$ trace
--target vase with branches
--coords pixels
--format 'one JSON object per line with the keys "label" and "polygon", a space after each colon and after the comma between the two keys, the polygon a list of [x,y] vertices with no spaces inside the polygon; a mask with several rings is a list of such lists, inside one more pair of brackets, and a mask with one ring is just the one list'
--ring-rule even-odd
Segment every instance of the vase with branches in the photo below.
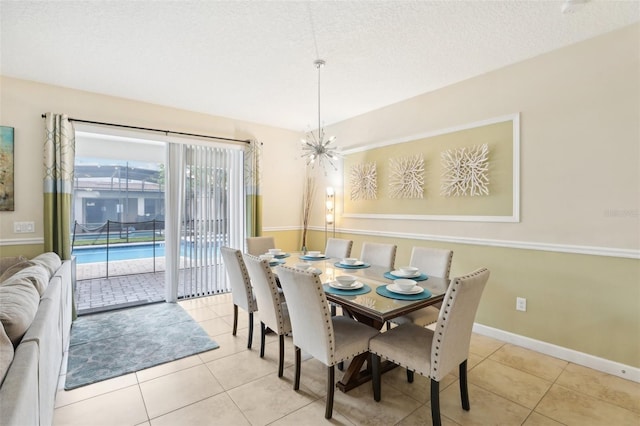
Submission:
{"label": "vase with branches", "polygon": [[307,249],[307,237],[309,222],[315,194],[315,177],[307,170],[304,183],[303,192],[303,204],[302,209],[303,215],[302,222],[303,226],[302,235],[302,250],[306,255]]}

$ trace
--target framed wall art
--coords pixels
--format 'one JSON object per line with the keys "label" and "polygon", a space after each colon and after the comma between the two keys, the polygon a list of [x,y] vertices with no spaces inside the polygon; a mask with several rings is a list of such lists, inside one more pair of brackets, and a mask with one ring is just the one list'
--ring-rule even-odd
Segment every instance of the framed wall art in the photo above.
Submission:
{"label": "framed wall art", "polygon": [[14,195],[14,127],[0,126],[0,211],[14,211],[15,206]]}
{"label": "framed wall art", "polygon": [[[519,148],[520,144],[519,113],[389,141],[367,144],[344,151],[344,217],[411,220],[439,220],[493,222],[519,222]],[[350,176],[365,164],[376,164],[377,188],[375,197],[353,197],[355,182]]]}

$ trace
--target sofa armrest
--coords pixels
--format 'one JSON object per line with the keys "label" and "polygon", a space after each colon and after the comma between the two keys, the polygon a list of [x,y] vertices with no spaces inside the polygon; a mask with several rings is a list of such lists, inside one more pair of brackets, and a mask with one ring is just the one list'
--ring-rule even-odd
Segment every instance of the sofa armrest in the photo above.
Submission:
{"label": "sofa armrest", "polygon": [[4,426],[13,426],[36,425],[40,424],[39,396],[38,374],[39,352],[37,342],[25,342],[20,344],[16,350],[14,360],[0,389],[0,424]]}

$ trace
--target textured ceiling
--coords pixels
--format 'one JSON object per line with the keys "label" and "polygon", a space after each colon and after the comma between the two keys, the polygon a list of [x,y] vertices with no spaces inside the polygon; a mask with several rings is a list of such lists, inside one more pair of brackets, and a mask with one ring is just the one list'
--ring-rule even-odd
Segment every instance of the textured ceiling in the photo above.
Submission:
{"label": "textured ceiling", "polygon": [[561,14],[562,1],[268,1],[21,1],[0,1],[0,74],[9,76],[297,130],[317,127],[317,71],[312,62],[320,56],[328,63],[322,70],[322,124],[331,124],[639,21],[640,1],[591,1],[572,14]]}

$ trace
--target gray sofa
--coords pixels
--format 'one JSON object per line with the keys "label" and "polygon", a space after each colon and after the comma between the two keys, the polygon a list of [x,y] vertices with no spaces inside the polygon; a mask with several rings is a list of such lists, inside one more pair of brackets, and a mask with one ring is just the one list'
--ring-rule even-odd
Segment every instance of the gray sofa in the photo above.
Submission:
{"label": "gray sofa", "polygon": [[63,356],[68,347],[73,310],[72,290],[75,280],[75,261],[63,261],[54,253],[45,253],[29,260],[20,257],[0,259],[0,338],[0,425],[6,426],[19,425],[52,425],[54,405]]}

